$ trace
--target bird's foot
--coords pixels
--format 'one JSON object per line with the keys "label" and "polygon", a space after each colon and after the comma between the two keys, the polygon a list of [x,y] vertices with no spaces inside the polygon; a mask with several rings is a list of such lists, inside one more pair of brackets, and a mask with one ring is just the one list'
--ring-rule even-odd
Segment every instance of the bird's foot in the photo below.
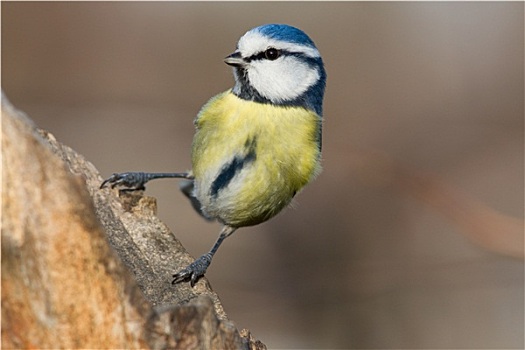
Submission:
{"label": "bird's foot", "polygon": [[177,273],[173,275],[173,279],[172,284],[176,284],[189,279],[191,287],[193,287],[198,279],[204,275],[212,260],[212,254],[208,253],[202,256],[185,268]]}
{"label": "bird's foot", "polygon": [[106,185],[110,185],[111,188],[118,186],[125,188],[123,189],[128,191],[139,190],[145,190],[145,184],[149,179],[147,173],[141,172],[125,172],[123,173],[116,173],[112,174],[109,178],[103,181],[100,188],[104,188]]}

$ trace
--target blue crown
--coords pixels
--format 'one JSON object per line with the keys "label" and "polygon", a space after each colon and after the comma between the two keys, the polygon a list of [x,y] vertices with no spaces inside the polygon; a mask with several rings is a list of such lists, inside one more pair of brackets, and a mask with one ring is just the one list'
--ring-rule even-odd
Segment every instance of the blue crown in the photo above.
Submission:
{"label": "blue crown", "polygon": [[270,38],[286,42],[294,43],[308,46],[316,48],[314,42],[301,30],[291,26],[284,24],[267,24],[260,26],[253,29],[255,31],[257,31]]}

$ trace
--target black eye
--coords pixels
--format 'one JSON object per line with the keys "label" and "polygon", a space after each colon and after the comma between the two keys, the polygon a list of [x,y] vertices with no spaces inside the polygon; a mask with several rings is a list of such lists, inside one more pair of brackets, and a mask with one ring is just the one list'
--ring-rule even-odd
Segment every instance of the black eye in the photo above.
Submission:
{"label": "black eye", "polygon": [[273,48],[268,48],[264,53],[266,59],[271,60],[276,60],[281,54],[280,50]]}

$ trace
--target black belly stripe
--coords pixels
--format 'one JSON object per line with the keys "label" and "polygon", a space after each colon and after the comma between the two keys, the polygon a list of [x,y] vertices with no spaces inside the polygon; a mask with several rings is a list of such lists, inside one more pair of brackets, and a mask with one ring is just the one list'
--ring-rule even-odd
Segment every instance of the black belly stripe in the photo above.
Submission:
{"label": "black belly stripe", "polygon": [[217,197],[219,191],[227,186],[235,176],[237,174],[247,165],[256,160],[256,138],[250,138],[245,142],[246,152],[244,155],[238,155],[233,158],[230,162],[224,165],[219,174],[215,179],[212,184],[210,188],[210,195],[213,197]]}

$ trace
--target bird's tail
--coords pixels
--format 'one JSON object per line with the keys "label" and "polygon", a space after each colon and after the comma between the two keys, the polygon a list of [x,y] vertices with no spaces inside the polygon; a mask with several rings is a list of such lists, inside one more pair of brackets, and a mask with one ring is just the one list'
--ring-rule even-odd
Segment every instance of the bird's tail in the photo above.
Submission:
{"label": "bird's tail", "polygon": [[194,181],[192,180],[186,180],[179,183],[179,187],[183,194],[189,199],[191,203],[193,208],[205,219],[208,221],[213,221],[214,219],[206,214],[202,209],[201,203],[200,202],[194,195]]}

